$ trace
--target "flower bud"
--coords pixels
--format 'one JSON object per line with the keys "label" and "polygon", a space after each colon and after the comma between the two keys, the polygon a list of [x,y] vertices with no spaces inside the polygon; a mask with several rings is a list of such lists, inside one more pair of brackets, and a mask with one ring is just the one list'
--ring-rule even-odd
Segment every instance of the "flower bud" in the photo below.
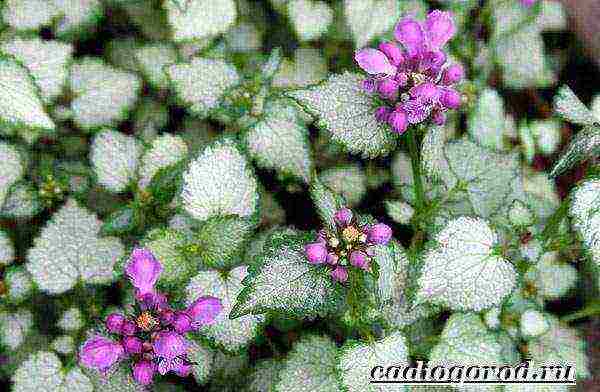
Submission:
{"label": "flower bud", "polygon": [[351,221],[353,217],[353,214],[351,210],[347,208],[342,208],[335,213],[334,217],[335,223],[339,226],[344,227],[348,225]]}
{"label": "flower bud", "polygon": [[307,258],[310,263],[315,264],[321,264],[326,261],[327,251],[326,247],[322,243],[316,242],[318,243],[311,243],[304,246],[305,253]]}
{"label": "flower bud", "polygon": [[175,331],[181,334],[188,332],[192,330],[191,323],[192,325],[191,319],[189,316],[184,313],[180,312],[177,312],[174,317],[173,323],[173,327]]}
{"label": "flower bud", "polygon": [[121,333],[123,324],[126,320],[125,316],[122,315],[117,313],[112,313],[107,316],[105,323],[105,325],[108,331],[112,333],[119,334]]}
{"label": "flower bud", "polygon": [[439,110],[437,110],[432,113],[432,120],[435,125],[441,126],[445,124],[446,120],[446,114],[443,112]]}
{"label": "flower bud", "polygon": [[142,248],[137,248],[133,250],[130,260],[125,269],[127,275],[136,289],[136,295],[140,298],[147,294],[154,292],[154,287],[162,271],[162,266],[160,263],[149,250]]}
{"label": "flower bud", "polygon": [[399,84],[396,80],[389,78],[381,80],[378,84],[378,91],[381,97],[385,99],[392,100],[396,100],[398,96],[399,88]]}
{"label": "flower bud", "polygon": [[83,365],[89,368],[102,371],[107,369],[124,356],[124,349],[122,345],[110,339],[100,336],[96,336],[86,341],[80,351],[80,360]]}
{"label": "flower bud", "polygon": [[442,94],[440,98],[440,103],[445,107],[451,109],[457,109],[461,106],[462,102],[462,98],[460,94],[456,90],[450,89],[446,89]]}
{"label": "flower bud", "polygon": [[460,82],[464,77],[464,71],[463,67],[459,64],[453,64],[444,70],[442,78],[442,83],[445,85],[451,85]]}
{"label": "flower bud", "polygon": [[165,325],[169,325],[173,322],[175,315],[175,314],[172,310],[168,309],[161,311],[160,318],[161,322]]}
{"label": "flower bud", "polygon": [[348,273],[346,268],[341,266],[337,266],[336,268],[331,271],[331,276],[333,280],[342,283],[346,282],[348,278]]}
{"label": "flower bud", "polygon": [[354,251],[350,254],[349,261],[352,266],[359,268],[366,270],[369,266],[369,260],[366,254],[361,251]]}
{"label": "flower bud", "polygon": [[217,316],[223,310],[223,305],[219,299],[211,296],[201,296],[189,306],[186,312],[191,320],[191,326],[193,329],[197,329],[205,325],[208,325],[214,322]]}
{"label": "flower bud", "polygon": [[339,257],[334,253],[330,253],[327,255],[326,262],[331,265],[335,265],[338,263]]}
{"label": "flower bud", "polygon": [[137,354],[142,353],[143,349],[143,344],[142,340],[134,336],[127,336],[123,338],[122,343],[126,353],[131,354]]}
{"label": "flower bud", "polygon": [[371,226],[368,233],[368,242],[378,245],[384,245],[388,243],[392,236],[392,231],[390,227],[382,223],[378,223],[378,224]]}
{"label": "flower bud", "polygon": [[149,361],[144,361],[136,362],[133,366],[133,377],[136,382],[142,385],[148,385],[152,383],[154,375],[156,371],[156,365]]}
{"label": "flower bud", "polygon": [[391,112],[391,111],[388,107],[382,106],[375,110],[375,117],[379,123],[380,122],[385,123],[388,119]]}
{"label": "flower bud", "polygon": [[401,134],[405,132],[408,126],[408,122],[406,114],[403,109],[397,108],[389,115],[388,119],[388,123],[391,127],[394,132]]}
{"label": "flower bud", "polygon": [[127,320],[123,322],[123,323],[121,331],[123,335],[130,336],[135,334],[137,330],[137,327],[135,323],[129,320]]}
{"label": "flower bud", "polygon": [[385,54],[388,58],[391,64],[395,66],[398,66],[404,62],[404,57],[400,48],[395,43],[387,41],[389,42],[382,42],[379,46],[379,50]]}

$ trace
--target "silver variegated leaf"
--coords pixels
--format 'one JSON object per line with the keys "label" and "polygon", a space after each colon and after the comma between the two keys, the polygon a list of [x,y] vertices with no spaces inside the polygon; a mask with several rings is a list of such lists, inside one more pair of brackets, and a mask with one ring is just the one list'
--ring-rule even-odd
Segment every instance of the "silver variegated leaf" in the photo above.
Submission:
{"label": "silver variegated leaf", "polygon": [[341,144],[350,152],[354,154],[359,154],[364,158],[373,158],[386,155],[396,146],[397,135],[391,131],[387,124],[378,122],[374,115],[378,105],[375,99],[364,92],[361,86],[363,77],[352,73],[346,73],[339,75],[333,75],[327,81],[306,89],[291,91],[288,95],[297,101],[301,106],[318,119],[318,127],[325,129],[330,133],[333,140]]}
{"label": "silver variegated leaf", "polygon": [[312,235],[288,235],[275,233],[271,239],[270,244],[266,246],[266,251],[255,263],[249,267],[249,276],[243,281],[244,288],[238,297],[236,304],[231,312],[230,317],[235,318],[249,314],[258,314],[268,312],[277,312],[293,314],[300,316],[313,316],[327,313],[337,308],[341,297],[339,284],[333,282],[329,274],[329,270],[326,266],[310,264],[306,258],[303,245],[311,241]]}
{"label": "silver variegated leaf", "polygon": [[212,343],[225,350],[235,352],[245,347],[257,335],[259,327],[265,318],[261,315],[247,315],[233,319],[229,317],[236,298],[242,289],[242,281],[247,275],[247,266],[239,266],[229,271],[225,277],[220,271],[213,270],[201,272],[191,279],[186,289],[186,296],[188,304],[205,295],[213,296],[221,300],[223,308],[213,323],[199,329],[198,333],[209,339]]}
{"label": "silver variegated leaf", "polygon": [[513,266],[507,261],[493,253],[492,247],[497,243],[497,236],[484,220],[465,217],[461,217],[450,221],[447,225],[436,237],[437,246],[433,247],[425,253],[421,276],[418,281],[419,289],[417,295],[418,300],[446,306],[454,310],[462,310],[479,311],[500,304],[512,291],[516,284],[517,274]]}
{"label": "silver variegated leaf", "polygon": [[340,350],[338,357],[337,368],[342,385],[345,391],[350,392],[404,392],[407,386],[396,384],[374,384],[370,383],[371,370],[377,366],[382,366],[385,368],[392,366],[404,366],[408,365],[408,350],[405,337],[399,332],[395,332],[380,341],[372,343],[368,343],[353,341],[347,342]]}

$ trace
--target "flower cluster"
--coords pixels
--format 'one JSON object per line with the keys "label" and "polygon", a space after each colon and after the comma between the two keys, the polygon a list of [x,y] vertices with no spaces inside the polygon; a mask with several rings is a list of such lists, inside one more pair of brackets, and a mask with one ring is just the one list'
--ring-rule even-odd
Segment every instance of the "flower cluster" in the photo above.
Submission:
{"label": "flower cluster", "polygon": [[450,109],[456,109],[460,107],[462,100],[461,94],[452,87],[464,77],[464,70],[460,64],[448,65],[446,55],[442,49],[455,33],[456,28],[449,13],[436,10],[429,14],[423,23],[409,17],[404,18],[396,25],[394,35],[397,42],[384,42],[379,45],[379,49],[365,48],[356,52],[355,59],[360,67],[371,76],[364,81],[363,87],[369,94],[376,94],[382,99],[383,105],[376,110],[375,117],[381,122],[387,122],[395,132],[402,134],[410,124],[418,124],[430,118],[436,125],[443,125],[446,120],[445,112]]}
{"label": "flower cluster", "polygon": [[334,281],[344,283],[348,278],[348,271],[349,265],[363,270],[370,270],[370,259],[374,254],[373,246],[387,244],[391,238],[392,232],[390,227],[381,223],[370,225],[359,225],[354,218],[352,211],[346,208],[342,208],[336,212],[334,218],[336,226],[334,230],[321,230],[318,235],[317,242],[305,245],[305,253],[309,262],[313,264],[325,264],[331,268],[331,276]]}
{"label": "flower cluster", "polygon": [[174,310],[168,305],[166,296],[155,289],[156,283],[162,271],[162,266],[148,249],[139,248],[134,250],[125,271],[136,291],[136,310],[134,315],[128,316],[118,313],[111,313],[105,320],[106,329],[115,339],[99,335],[94,336],[86,341],[80,351],[80,361],[84,366],[104,372],[122,359],[129,358],[133,361],[133,377],[140,384],[147,385],[151,383],[156,372],[164,375],[171,371],[183,378],[190,373],[192,364],[187,358],[189,343],[183,334],[211,323],[222,309],[221,300],[208,296],[200,297],[185,310]]}

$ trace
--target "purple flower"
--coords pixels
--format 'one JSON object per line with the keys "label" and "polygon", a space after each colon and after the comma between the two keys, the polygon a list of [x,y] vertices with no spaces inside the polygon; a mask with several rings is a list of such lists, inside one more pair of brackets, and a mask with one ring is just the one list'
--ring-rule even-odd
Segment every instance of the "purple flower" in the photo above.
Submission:
{"label": "purple flower", "polygon": [[399,107],[390,114],[388,118],[388,122],[395,133],[401,134],[405,132],[407,128],[408,124],[408,120],[406,112],[403,108]]}
{"label": "purple flower", "polygon": [[325,245],[321,242],[318,242],[305,245],[304,248],[307,258],[312,264],[321,264],[325,262],[327,255],[327,249]]}
{"label": "purple flower", "polygon": [[164,331],[159,333],[153,344],[154,355],[158,358],[159,363],[158,368],[158,372],[162,375],[164,375],[171,370],[178,369],[182,361],[182,357],[186,356],[187,350],[189,346],[189,342],[181,335],[175,332],[169,331]]}
{"label": "purple flower", "polygon": [[365,270],[369,269],[369,263],[368,256],[364,253],[361,251],[353,251],[350,255],[349,260],[351,265],[358,268]]}
{"label": "purple flower", "polygon": [[127,336],[122,339],[122,344],[127,354],[137,354],[142,353],[143,349],[143,342],[140,338],[133,336]]}
{"label": "purple flower", "polygon": [[109,332],[119,334],[121,333],[123,324],[126,319],[123,315],[117,313],[113,313],[109,315],[108,315],[105,322],[105,325]]}
{"label": "purple flower", "polygon": [[376,109],[375,118],[380,122],[387,122],[394,132],[401,134],[406,131],[408,125],[421,123],[429,119],[438,124],[445,122],[445,111],[458,108],[461,103],[460,94],[452,87],[464,77],[464,69],[459,65],[447,65],[447,57],[442,49],[457,32],[450,13],[437,10],[431,12],[423,23],[411,17],[404,17],[395,27],[394,35],[397,42],[382,42],[378,49],[366,48],[356,52],[355,59],[359,66],[370,75],[363,84],[364,90],[370,94],[377,94],[387,104]]}
{"label": "purple flower", "polygon": [[88,368],[105,371],[123,357],[124,353],[124,349],[122,345],[110,339],[100,336],[95,336],[85,342],[79,353],[81,363]]}
{"label": "purple flower", "polygon": [[173,369],[173,370],[178,376],[183,377],[187,377],[191,372],[192,368],[191,364],[184,362],[186,361],[182,361],[176,365]]}
{"label": "purple flower", "polygon": [[331,271],[331,276],[334,281],[342,283],[346,282],[348,278],[348,272],[346,268],[341,266],[338,266]]}
{"label": "purple flower", "polygon": [[182,312],[177,312],[174,316],[172,323],[173,327],[175,331],[181,334],[188,332],[192,330],[192,321],[190,317],[186,314]]}
{"label": "purple flower", "polygon": [[334,220],[337,225],[341,227],[345,227],[351,223],[353,216],[353,214],[351,210],[347,208],[343,208],[339,210],[334,214]]}
{"label": "purple flower", "polygon": [[137,326],[134,322],[130,320],[125,320],[122,325],[121,332],[122,334],[127,336],[131,336],[135,334],[137,330]]}
{"label": "purple flower", "polygon": [[192,328],[196,329],[214,322],[218,314],[222,311],[223,307],[220,300],[214,297],[208,296],[204,296],[199,298],[190,305],[187,310],[187,313],[191,319],[191,323]]}
{"label": "purple flower", "polygon": [[382,223],[380,223],[371,227],[368,233],[367,240],[372,243],[378,245],[384,245],[388,243],[392,236],[392,231],[390,227]]}
{"label": "purple flower", "polygon": [[185,310],[172,310],[165,295],[155,290],[154,287],[163,267],[148,250],[138,248],[134,250],[125,271],[136,289],[136,314],[129,316],[113,313],[106,318],[105,323],[108,333],[120,335],[121,343],[102,336],[94,336],[85,342],[80,352],[80,361],[84,366],[104,371],[121,359],[127,357],[131,360],[133,377],[139,384],[146,385],[151,384],[155,373],[164,374],[171,371],[180,376],[188,376],[191,370],[191,364],[186,356],[189,343],[182,334],[214,321],[216,316],[222,309],[220,300],[213,297],[201,297]]}
{"label": "purple flower", "polygon": [[133,377],[138,384],[144,385],[148,385],[152,383],[154,375],[156,372],[156,365],[149,361],[144,360],[134,364],[133,369]]}
{"label": "purple flower", "polygon": [[534,5],[537,1],[538,0],[520,0],[521,4],[525,6],[526,7],[530,7]]}
{"label": "purple flower", "polygon": [[339,256],[334,253],[328,253],[326,260],[327,263],[331,265],[335,265],[338,263],[339,257]]}
{"label": "purple flower", "polygon": [[359,51],[355,54],[355,59],[361,68],[368,73],[373,75],[384,74],[392,77],[396,72],[396,67],[393,66],[387,56],[383,53],[375,49],[367,48]]}
{"label": "purple flower", "polygon": [[133,286],[137,289],[137,295],[141,297],[154,292],[154,287],[162,271],[162,266],[150,251],[144,248],[135,248],[131,256],[130,261],[126,267],[125,271],[131,281]]}

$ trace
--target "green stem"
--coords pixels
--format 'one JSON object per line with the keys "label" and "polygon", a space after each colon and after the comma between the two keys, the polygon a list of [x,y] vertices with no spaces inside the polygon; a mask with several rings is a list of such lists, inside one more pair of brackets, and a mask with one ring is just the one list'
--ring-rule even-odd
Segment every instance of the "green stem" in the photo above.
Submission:
{"label": "green stem", "polygon": [[560,226],[560,224],[563,220],[567,214],[569,207],[569,199],[568,197],[563,200],[558,208],[550,218],[549,218],[541,235],[546,241],[550,239],[556,232]]}
{"label": "green stem", "polygon": [[410,155],[412,170],[415,195],[415,202],[416,206],[417,214],[423,211],[424,206],[425,202],[425,198],[422,181],[420,160],[419,153],[419,149],[417,139],[417,129],[414,128],[409,131],[408,140],[409,155]]}
{"label": "green stem", "polygon": [[564,316],[561,320],[566,323],[592,316],[600,315],[600,301],[596,302],[593,302],[580,311]]}

